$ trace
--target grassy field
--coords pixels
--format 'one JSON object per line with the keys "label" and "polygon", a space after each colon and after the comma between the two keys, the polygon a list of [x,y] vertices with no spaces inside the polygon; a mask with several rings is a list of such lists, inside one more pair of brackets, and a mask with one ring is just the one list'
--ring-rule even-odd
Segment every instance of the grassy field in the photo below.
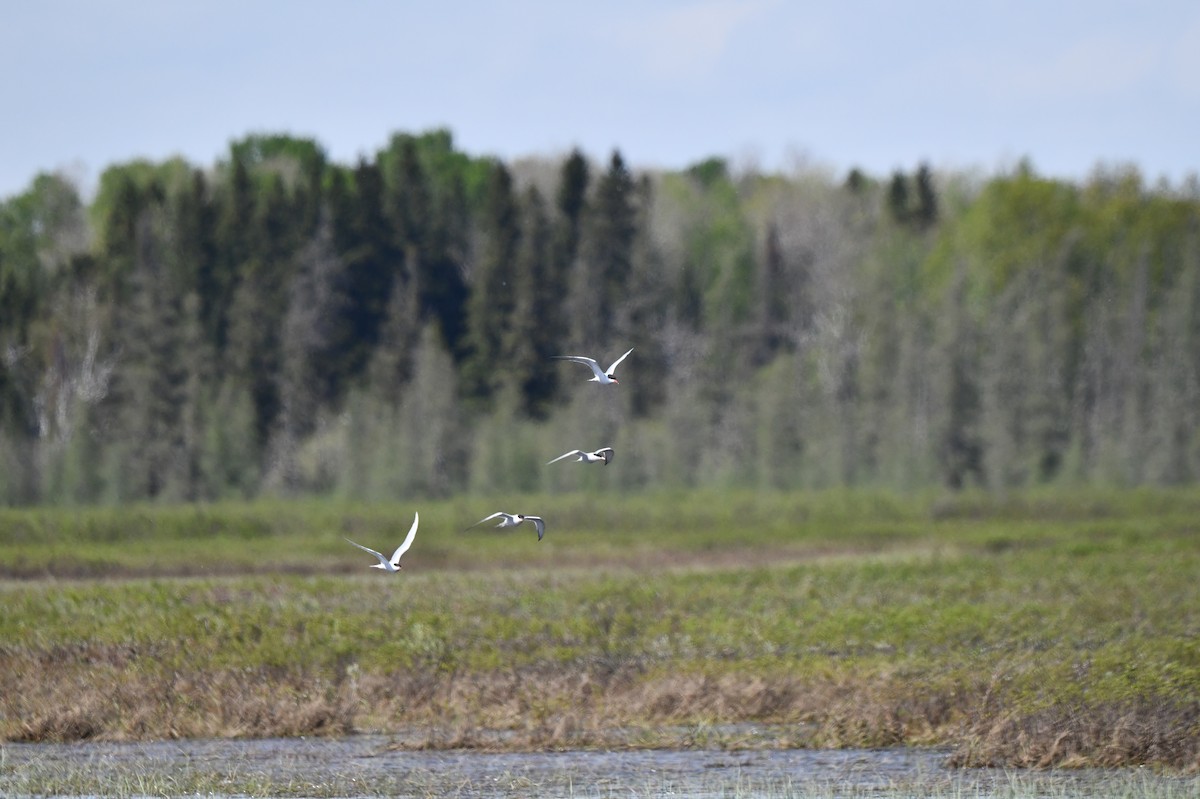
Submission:
{"label": "grassy field", "polygon": [[[804,746],[951,745],[959,765],[1151,765],[1200,769],[1200,491],[908,497],[864,493],[633,496],[614,507],[605,497],[547,496],[497,503],[477,499],[368,508],[327,503],[0,512],[0,737],[13,741],[393,733],[399,746],[522,748],[609,746]],[[378,573],[342,536],[390,553],[420,509],[422,526],[400,576]],[[532,529],[463,528],[501,507],[546,516],[547,537],[539,544]]]}

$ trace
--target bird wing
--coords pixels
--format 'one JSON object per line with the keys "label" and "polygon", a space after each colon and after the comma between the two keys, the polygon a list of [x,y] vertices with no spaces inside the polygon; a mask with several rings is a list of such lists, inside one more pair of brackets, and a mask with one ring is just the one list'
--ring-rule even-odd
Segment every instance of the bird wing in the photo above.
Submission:
{"label": "bird wing", "polygon": [[525,516],[525,520],[533,522],[537,530],[538,541],[541,541],[543,537],[545,529],[545,525],[544,521],[541,517],[533,516]]}
{"label": "bird wing", "polygon": [[395,551],[392,556],[391,562],[393,566],[398,566],[402,555],[412,546],[418,526],[419,518],[419,511],[414,514],[414,521],[403,542]]}
{"label": "bird wing", "polygon": [[587,365],[595,374],[597,378],[601,378],[605,376],[596,360],[592,358],[584,356],[552,356],[553,358],[569,360]]}
{"label": "bird wing", "polygon": [[611,462],[615,454],[614,450],[610,447],[604,447],[595,451],[593,455],[603,458],[605,465]]}
{"label": "bird wing", "polygon": [[556,458],[551,461],[547,462],[547,465],[551,464],[569,457],[574,455],[578,455],[583,454],[581,450],[575,449],[560,456]]}
{"label": "bird wing", "polygon": [[347,538],[347,541],[356,547],[372,555],[378,559],[382,565],[387,566],[389,562],[381,553],[352,541]]}
{"label": "bird wing", "polygon": [[611,378],[618,365],[634,350],[631,348],[627,351],[609,366],[606,373]]}
{"label": "bird wing", "polygon": [[502,516],[507,516],[503,511],[492,514],[480,520],[474,524],[469,527],[477,526],[485,522]]}

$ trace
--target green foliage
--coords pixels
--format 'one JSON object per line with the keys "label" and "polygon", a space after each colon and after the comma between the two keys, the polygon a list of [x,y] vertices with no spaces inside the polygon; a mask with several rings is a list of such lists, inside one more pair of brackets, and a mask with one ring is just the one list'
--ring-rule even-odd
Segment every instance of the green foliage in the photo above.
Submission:
{"label": "green foliage", "polygon": [[927,278],[935,288],[946,288],[956,263],[965,261],[970,287],[967,300],[975,310],[1001,292],[1020,274],[1028,270],[1044,268],[1063,258],[1065,249],[1071,245],[1070,235],[1080,222],[1079,192],[1077,187],[1025,173],[990,181],[957,224],[951,229],[927,264]]}
{"label": "green foliage", "polygon": [[447,496],[464,483],[468,448],[454,365],[435,325],[429,324],[422,332],[412,359],[413,378],[398,395],[355,392],[347,403],[340,444],[342,467],[338,492],[353,498],[379,501],[400,496]]}
{"label": "green foliage", "polygon": [[664,183],[662,190],[679,206],[683,219],[681,237],[683,268],[696,285],[702,304],[703,325],[715,332],[728,330],[730,326],[745,321],[749,312],[754,284],[752,279],[754,242],[751,231],[744,218],[740,198],[722,162],[705,163],[691,169],[686,176],[673,176]]}
{"label": "green foliage", "polygon": [[509,333],[515,321],[514,313],[518,304],[514,262],[522,234],[519,210],[514,192],[512,177],[506,166],[496,163],[492,173],[481,228],[483,240],[471,279],[471,294],[468,306],[469,326],[467,344],[469,353],[464,362],[464,382],[467,395],[478,399],[483,407],[488,407],[496,392],[504,386],[505,346],[510,337]]}
{"label": "green foliage", "polygon": [[386,167],[388,159],[410,147],[415,155],[423,172],[429,176],[435,194],[442,194],[462,188],[466,203],[471,210],[480,210],[486,201],[487,187],[494,165],[493,159],[485,157],[473,157],[455,148],[452,133],[446,129],[435,129],[416,135],[402,133],[394,135],[388,149],[380,154],[380,163]]}
{"label": "green foliage", "polygon": [[[1200,289],[1199,202],[1165,185],[1147,187],[1135,168],[1100,169],[1080,185],[1038,176],[1028,165],[992,178],[933,172],[926,163],[883,179],[855,170],[842,182],[825,173],[733,174],[724,158],[707,158],[679,172],[636,173],[617,151],[599,168],[576,150],[557,163],[508,164],[458,151],[449,130],[395,134],[379,152],[352,165],[332,164],[318,142],[286,134],[256,133],[230,143],[228,158],[206,169],[175,160],[111,165],[89,205],[61,176],[43,175],[0,207],[0,437],[6,465],[2,502],[174,501],[285,492],[446,495],[486,485],[493,490],[623,492],[669,486],[826,487],[845,485],[986,487],[997,492],[1046,484],[1179,484],[1200,476]],[[603,394],[576,390],[552,355],[577,352],[611,358],[632,345],[620,388]],[[538,463],[567,449],[622,442],[616,465],[605,472],[545,470]],[[521,436],[528,457],[499,475],[484,475],[504,449],[492,423]],[[416,408],[445,410],[426,437]]]}
{"label": "green foliage", "polygon": [[569,287],[568,307],[574,346],[590,349],[621,335],[629,325],[623,308],[633,268],[633,256],[639,221],[639,212],[634,178],[619,151],[613,151],[606,171],[598,179],[582,220],[573,279]]}
{"label": "green foliage", "polygon": [[136,214],[131,214],[131,203],[144,202],[151,199],[160,199],[167,192],[186,184],[193,170],[182,158],[174,158],[158,164],[145,160],[137,160],[107,168],[101,174],[95,198],[89,207],[89,217],[93,227],[99,234],[98,247],[111,251],[126,245],[117,237],[129,238]]}
{"label": "green foliage", "polygon": [[522,215],[521,236],[514,258],[514,283],[515,303],[512,313],[512,322],[503,339],[501,362],[505,364],[504,375],[508,390],[518,393],[521,412],[532,418],[545,418],[558,385],[558,367],[552,356],[557,354],[568,330],[559,305],[567,286],[566,276],[553,259],[550,223],[541,194],[532,187],[522,198],[521,207]]}
{"label": "green foliage", "polygon": [[230,156],[233,161],[241,162],[252,169],[271,167],[278,169],[287,169],[287,162],[293,162],[302,174],[318,173],[324,169],[327,159],[324,148],[314,140],[279,134],[252,134],[230,144]]}
{"label": "green foliage", "polygon": [[898,171],[893,173],[888,189],[887,206],[893,220],[900,224],[908,223],[910,216],[910,206],[909,190],[906,178],[903,173]]}
{"label": "green foliage", "polygon": [[55,380],[47,378],[42,348],[55,346],[60,354],[67,348],[58,334],[56,320],[48,321],[56,309],[56,287],[71,284],[76,274],[87,269],[85,252],[88,238],[83,207],[74,187],[61,177],[43,174],[34,179],[30,190],[0,203],[0,435],[5,441],[7,466],[13,476],[5,481],[11,491],[1,491],[9,500],[27,501],[36,496],[35,450],[40,424],[36,408]]}
{"label": "green foliage", "polygon": [[710,188],[719,183],[727,183],[729,179],[728,167],[726,159],[714,157],[706,159],[691,166],[686,169],[687,175],[696,181],[704,188]]}
{"label": "green foliage", "polygon": [[915,175],[916,203],[913,215],[918,226],[922,228],[927,228],[933,225],[938,219],[938,203],[931,170],[928,165],[923,163],[919,167]]}
{"label": "green foliage", "polygon": [[75,187],[59,176],[42,174],[35,178],[29,190],[0,204],[0,336],[15,336],[17,341],[22,341],[31,322],[42,315],[53,280],[65,272],[71,261],[87,244],[83,207]]}
{"label": "green foliage", "polygon": [[[893,221],[900,225],[910,226],[918,230],[926,230],[936,223],[939,215],[937,194],[934,184],[932,172],[928,164],[922,163],[911,180],[901,171],[894,171],[888,186],[887,208]],[[867,187],[864,175],[853,169],[847,179],[846,185],[852,192],[860,193]]]}

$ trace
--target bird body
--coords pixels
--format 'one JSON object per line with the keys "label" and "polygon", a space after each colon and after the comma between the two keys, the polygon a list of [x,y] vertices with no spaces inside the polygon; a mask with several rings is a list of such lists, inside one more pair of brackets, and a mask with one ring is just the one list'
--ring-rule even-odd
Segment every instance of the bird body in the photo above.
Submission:
{"label": "bird body", "polygon": [[387,558],[379,552],[354,542],[347,538],[348,542],[360,549],[372,555],[379,560],[379,564],[372,564],[371,568],[381,569],[390,573],[396,573],[401,569],[400,560],[403,554],[412,546],[418,526],[419,518],[419,513],[415,513],[413,522],[403,542],[394,552],[391,558]]}
{"label": "bird body", "polygon": [[616,384],[620,383],[614,376],[616,367],[634,350],[631,348],[610,365],[607,370],[602,370],[596,360],[590,357],[573,355],[551,356],[556,359],[567,360],[587,365],[592,371],[594,376],[586,382],[596,382],[602,385]]}
{"label": "bird body", "polygon": [[544,521],[541,517],[521,514],[511,514],[502,511],[491,514],[470,526],[473,527],[488,521],[499,518],[500,522],[494,526],[500,528],[513,527],[527,521],[533,523],[537,531],[538,540],[541,541],[545,530],[545,525]]}
{"label": "bird body", "polygon": [[606,465],[611,461],[614,456],[614,450],[610,447],[603,447],[592,452],[587,452],[577,449],[568,452],[548,462],[547,465],[567,458],[572,456],[576,456],[576,462],[585,463],[602,463]]}

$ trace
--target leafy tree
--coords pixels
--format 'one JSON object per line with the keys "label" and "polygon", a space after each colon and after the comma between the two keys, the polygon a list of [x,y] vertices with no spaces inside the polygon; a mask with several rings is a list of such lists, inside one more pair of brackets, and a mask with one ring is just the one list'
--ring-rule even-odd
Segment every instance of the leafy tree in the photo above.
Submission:
{"label": "leafy tree", "polygon": [[558,370],[552,358],[562,345],[561,329],[546,323],[547,312],[560,302],[562,296],[553,271],[550,224],[543,199],[537,189],[531,187],[522,198],[521,209],[522,218],[521,233],[514,258],[514,304],[512,318],[503,343],[504,379],[510,382],[519,397],[520,409],[526,416],[544,418],[557,385]]}
{"label": "leafy tree", "polygon": [[230,144],[230,157],[233,162],[240,163],[252,171],[265,169],[279,173],[292,185],[309,181],[309,176],[321,173],[327,162],[327,156],[323,147],[311,138],[295,137],[288,134],[252,134]]}
{"label": "leafy tree", "polygon": [[627,309],[627,326],[622,335],[636,348],[636,365],[623,367],[637,370],[637,378],[630,386],[628,407],[635,417],[648,417],[666,402],[669,368],[668,356],[663,336],[669,322],[669,287],[666,282],[663,258],[650,233],[651,228],[646,217],[652,202],[652,185],[648,179],[639,182],[637,189],[638,221],[632,256],[632,271],[624,302]]}
{"label": "leafy tree", "polygon": [[36,197],[32,191],[0,204],[0,331],[7,349],[19,347],[25,342],[30,322],[38,317],[48,284],[38,256]]}
{"label": "leafy tree", "polygon": [[414,377],[411,390],[406,393],[400,412],[404,433],[403,441],[409,461],[407,492],[423,496],[446,496],[465,485],[467,455],[466,428],[459,402],[454,364],[435,326],[427,325],[422,332],[416,350]]}
{"label": "leafy tree", "polygon": [[965,287],[960,282],[947,297],[943,331],[946,362],[939,391],[944,392],[944,408],[939,438],[938,455],[944,483],[955,490],[982,482],[984,476],[983,451],[980,435],[980,401],[977,368],[977,337],[973,321],[968,313]]}
{"label": "leafy tree", "polygon": [[938,205],[936,192],[933,183],[933,176],[928,164],[922,163],[915,174],[916,204],[912,214],[913,219],[917,226],[923,229],[931,227],[938,219]]}
{"label": "leafy tree", "polygon": [[381,155],[385,186],[384,206],[394,228],[395,246],[402,259],[392,278],[391,297],[384,323],[387,328],[380,341],[380,348],[403,348],[382,356],[395,362],[388,382],[396,387],[407,381],[411,365],[411,351],[415,347],[424,318],[435,315],[443,326],[460,324],[453,318],[462,313],[460,309],[448,307],[462,291],[452,278],[458,274],[456,269],[446,267],[446,257],[435,229],[432,190],[420,159],[417,140],[410,136],[395,136],[388,151]]}
{"label": "leafy tree", "polygon": [[281,409],[280,374],[282,359],[282,325],[288,303],[288,291],[293,272],[294,254],[288,250],[287,224],[289,205],[281,179],[276,176],[269,180],[259,196],[254,215],[248,226],[251,230],[251,259],[241,266],[238,284],[230,310],[227,349],[233,377],[249,388],[254,403],[256,422],[256,441],[265,447]]}
{"label": "leafy tree", "polygon": [[898,224],[907,224],[911,218],[909,190],[907,179],[903,173],[897,170],[893,173],[889,185],[887,197],[887,208],[894,222]]}
{"label": "leafy tree", "polygon": [[385,213],[390,217],[395,234],[395,245],[402,250],[413,249],[419,251],[425,251],[431,225],[428,216],[432,210],[430,187],[419,159],[416,142],[412,137],[400,135],[393,138],[390,148],[382,154],[379,159],[384,180],[383,199]]}
{"label": "leafy tree", "polygon": [[579,225],[587,206],[587,193],[590,181],[590,170],[587,159],[578,149],[574,149],[562,164],[556,202],[556,206],[561,224],[560,246],[563,250],[559,253],[568,263],[574,256],[579,236]]}
{"label": "leafy tree", "polygon": [[848,173],[844,185],[846,189],[855,194],[860,194],[867,190],[870,181],[866,174],[857,167],[853,167]]}
{"label": "leafy tree", "polygon": [[118,197],[132,187],[134,194],[144,199],[162,199],[165,194],[178,190],[190,180],[193,169],[183,158],[176,157],[159,163],[141,159],[113,165],[105,169],[100,176],[95,197],[87,211],[92,228],[97,232],[102,249],[105,244],[104,233],[108,226],[108,218],[115,210],[114,206]]}
{"label": "leafy tree", "polygon": [[[332,334],[334,351],[338,352],[340,365],[333,380],[334,386],[343,387],[363,372],[378,342],[393,284],[403,269],[403,255],[397,247],[395,231],[384,210],[384,181],[378,164],[360,160],[353,174],[353,191],[344,199],[345,205],[335,210],[333,239],[342,268],[336,279],[340,313]],[[344,215],[345,224],[338,224],[338,215]]]}
{"label": "leafy tree", "polygon": [[136,259],[139,229],[145,209],[156,200],[159,189],[156,185],[141,190],[131,176],[120,171],[109,170],[106,174],[113,191],[110,210],[105,219],[101,234],[102,247],[101,262],[103,269],[101,286],[102,296],[115,304],[120,304],[127,299],[126,291],[128,277],[133,272]]}
{"label": "leafy tree", "polygon": [[315,234],[320,218],[324,176],[328,165],[327,156],[323,148],[313,139],[296,137],[288,134],[253,134],[230,144],[230,161],[242,165],[245,172],[265,185],[277,177],[282,182],[291,201],[292,209],[289,223],[292,248]]}
{"label": "leafy tree", "polygon": [[415,326],[420,318],[419,300],[415,286],[401,281],[394,281],[380,335],[380,341],[373,354],[368,369],[368,386],[375,398],[386,403],[395,403],[402,395],[404,389],[410,381],[415,367],[414,354],[420,330]]}
{"label": "leafy tree", "polygon": [[472,258],[473,219],[484,207],[494,164],[492,159],[470,157],[454,149],[452,136],[448,130],[433,130],[417,136],[397,136],[389,152],[395,151],[397,140],[415,156],[415,165],[426,187],[421,203],[426,203],[424,240],[419,260],[413,267],[419,287],[419,302],[423,320],[430,314],[438,320],[443,338],[452,353],[461,361],[467,351],[466,335],[467,331],[468,265]]}
{"label": "leafy tree", "polygon": [[614,151],[607,170],[597,182],[582,232],[579,258],[570,292],[569,305],[575,346],[590,349],[606,345],[613,335],[618,311],[627,291],[627,285],[632,269],[632,258],[636,227],[635,191],[633,179],[619,152]]}
{"label": "leafy tree", "polygon": [[436,325],[431,322],[422,331],[411,357],[411,376],[402,394],[383,396],[373,391],[353,391],[347,401],[346,447],[353,455],[342,474],[341,491],[350,497],[391,501],[398,497],[423,496],[445,496],[462,489],[465,484],[468,447],[467,428],[458,393],[455,364],[442,341]]}
{"label": "leafy tree", "polygon": [[16,443],[36,435],[35,397],[42,367],[34,353],[38,324],[50,313],[56,284],[68,281],[87,240],[83,208],[74,186],[59,176],[42,174],[37,177],[29,190],[0,204],[0,430],[10,433]]}
{"label": "leafy tree", "polygon": [[209,192],[208,182],[201,171],[195,170],[186,184],[168,198],[171,235],[174,250],[172,282],[178,292],[195,292],[199,304],[198,315],[211,346],[216,344],[221,300],[216,271],[216,210]]}
{"label": "leafy tree", "polygon": [[255,194],[245,160],[234,158],[227,167],[226,180],[222,183],[215,199],[214,253],[211,266],[203,270],[200,285],[203,316],[206,330],[217,352],[223,355],[228,344],[230,319],[234,298],[246,267],[254,255],[251,226],[255,216]]}
{"label": "leafy tree", "polygon": [[129,289],[130,303],[114,329],[119,355],[112,378],[112,389],[104,399],[106,444],[110,459],[107,476],[111,499],[123,500],[164,497],[181,500],[186,494],[186,460],[183,449],[181,417],[187,373],[183,349],[184,315],[183,296],[173,291],[168,262],[171,250],[162,225],[164,217],[161,207],[147,210],[140,220],[134,244],[135,254]]}
{"label": "leafy tree", "polygon": [[[758,344],[754,362],[759,365],[771,361],[787,341],[786,327],[791,318],[805,319],[811,316],[811,311],[805,307],[793,310],[789,308],[789,299],[794,297],[805,298],[807,293],[802,288],[792,292],[787,285],[789,271],[782,248],[778,225],[773,221],[767,227],[757,283],[756,320]],[[803,277],[805,272],[798,272],[798,276]]]}
{"label": "leafy tree", "polygon": [[468,305],[468,340],[469,354],[463,364],[464,396],[487,401],[501,386],[502,370],[506,369],[503,346],[508,339],[516,308],[516,292],[514,262],[520,238],[519,210],[514,195],[511,175],[503,164],[497,163],[494,167],[485,209],[480,223],[481,245],[471,278],[471,293]]}
{"label": "leafy tree", "polygon": [[[559,170],[559,178],[553,210],[548,220],[549,250],[544,268],[537,279],[535,306],[540,322],[538,356],[541,360],[559,353],[570,340],[571,331],[566,304],[573,281],[573,272],[577,265],[583,221],[587,212],[587,197],[590,181],[590,167],[584,155],[576,148],[563,162]],[[534,394],[538,397],[536,404],[552,399],[560,393],[559,370],[541,365]],[[532,228],[530,250],[540,252],[542,233],[537,231],[542,222],[537,217],[543,212],[535,210],[534,217],[526,225]]]}
{"label": "leafy tree", "polygon": [[727,162],[724,158],[712,157],[697,163],[687,168],[686,174],[706,189],[718,184],[729,182],[729,175]]}
{"label": "leafy tree", "polygon": [[258,440],[256,412],[250,388],[233,379],[227,379],[216,387],[215,395],[203,418],[207,421],[201,432],[199,460],[200,466],[198,496],[211,499],[254,497],[261,485],[261,447]]}
{"label": "leafy tree", "polygon": [[321,227],[317,234],[295,257],[294,276],[288,287],[289,296],[287,310],[282,320],[280,428],[292,447],[315,431],[322,409],[336,406],[339,397],[338,388],[333,382],[339,353],[334,349],[333,333],[343,297],[336,292],[335,283],[340,267],[333,245],[331,227],[327,224]]}
{"label": "leafy tree", "polygon": [[435,210],[428,234],[427,251],[417,267],[423,312],[438,320],[441,335],[451,353],[460,356],[465,348],[464,342],[466,330],[466,307],[469,291],[466,276],[466,265],[471,248],[469,243],[471,215],[468,206],[467,191],[463,177],[453,175],[434,194]]}
{"label": "leafy tree", "polygon": [[[287,135],[253,135],[236,142],[212,169],[177,160],[128,162],[106,169],[90,204],[61,176],[41,175],[23,193],[0,203],[0,502],[203,499],[339,487],[352,496],[441,495],[459,490],[623,490],[652,484],[817,487],[851,484],[986,486],[993,490],[1060,481],[1191,483],[1200,475],[1200,197],[1189,187],[1149,186],[1131,166],[1101,167],[1082,184],[1039,177],[1028,165],[990,179],[918,169],[877,180],[857,169],[840,181],[823,172],[732,175],[724,159],[707,158],[682,171],[633,175],[617,151],[595,175],[583,153],[520,168],[535,181],[523,186],[502,162],[460,153],[445,130],[395,135],[375,157],[347,166],[329,163],[319,144]],[[574,350],[609,358],[634,345],[620,392],[561,392],[562,368],[548,356]],[[619,470],[542,470],[548,443],[582,426],[622,452]]]}

